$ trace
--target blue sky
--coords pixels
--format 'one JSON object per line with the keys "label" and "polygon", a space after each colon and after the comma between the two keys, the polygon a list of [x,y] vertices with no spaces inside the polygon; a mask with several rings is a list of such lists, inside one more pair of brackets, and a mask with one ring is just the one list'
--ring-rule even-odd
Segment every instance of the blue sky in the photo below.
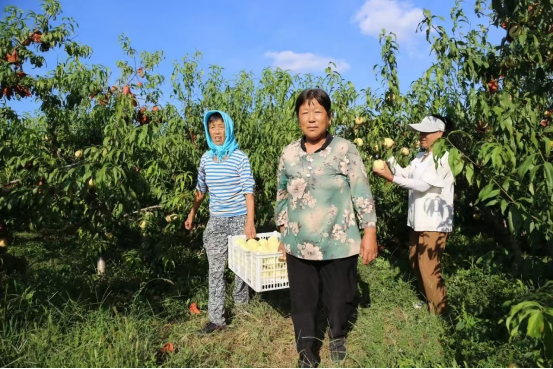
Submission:
{"label": "blue sky", "polygon": [[[130,38],[135,49],[151,51],[164,50],[165,60],[158,72],[168,77],[172,70],[172,61],[201,50],[203,57],[203,68],[215,63],[223,67],[228,78],[242,70],[252,71],[258,76],[264,67],[277,66],[297,72],[322,73],[330,60],[335,62],[344,78],[353,82],[357,88],[379,87],[372,70],[375,63],[380,63],[380,47],[377,36],[382,28],[396,32],[400,43],[399,70],[402,90],[406,90],[411,82],[421,76],[433,59],[423,35],[415,33],[424,8],[431,10],[433,14],[445,16],[448,26],[449,13],[454,4],[454,0],[335,0],[303,1],[283,0],[276,2],[245,0],[241,1],[213,0],[201,2],[160,0],[156,2],[141,0],[128,1],[118,0],[102,0],[88,1],[62,0],[63,15],[73,17],[79,25],[77,40],[92,47],[94,53],[89,62],[103,64],[115,71],[115,61],[123,57],[117,38],[123,33]],[[20,9],[39,11],[41,2],[37,0],[17,0],[17,5]],[[478,20],[472,11],[473,1],[471,0],[464,5],[473,27],[484,20]],[[17,110],[28,110],[30,103],[11,103]],[[49,52],[50,66],[55,63],[56,54],[62,56],[62,51]]]}

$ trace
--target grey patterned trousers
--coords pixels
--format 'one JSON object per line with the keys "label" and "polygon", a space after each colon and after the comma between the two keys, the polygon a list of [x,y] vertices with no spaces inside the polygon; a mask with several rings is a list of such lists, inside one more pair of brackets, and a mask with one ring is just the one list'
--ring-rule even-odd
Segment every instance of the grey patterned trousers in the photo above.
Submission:
{"label": "grey patterned trousers", "polygon": [[[225,324],[224,311],[226,289],[224,275],[228,254],[228,236],[243,234],[246,219],[246,215],[231,217],[210,217],[203,236],[204,247],[208,258],[209,268],[209,294],[208,309],[210,322],[220,325]],[[235,276],[234,299],[236,304],[247,304],[249,301],[249,286],[237,276]]]}

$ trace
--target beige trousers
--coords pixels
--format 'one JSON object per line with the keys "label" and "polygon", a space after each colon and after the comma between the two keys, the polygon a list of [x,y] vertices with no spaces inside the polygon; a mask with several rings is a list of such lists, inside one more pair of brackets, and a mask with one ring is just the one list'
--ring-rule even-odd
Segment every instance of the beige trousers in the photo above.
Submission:
{"label": "beige trousers", "polygon": [[410,237],[410,260],[411,266],[420,283],[420,289],[426,298],[429,306],[430,312],[434,314],[442,314],[447,307],[447,299],[445,283],[442,277],[441,262],[441,258],[445,248],[448,233],[427,231],[419,232],[412,230]]}

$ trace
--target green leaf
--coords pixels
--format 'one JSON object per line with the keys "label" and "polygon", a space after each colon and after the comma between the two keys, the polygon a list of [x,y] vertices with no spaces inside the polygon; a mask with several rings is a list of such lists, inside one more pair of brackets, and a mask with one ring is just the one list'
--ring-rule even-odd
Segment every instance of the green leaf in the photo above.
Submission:
{"label": "green leaf", "polygon": [[462,331],[465,327],[465,323],[461,321],[459,321],[456,326],[456,331]]}
{"label": "green leaf", "polygon": [[[489,198],[491,198],[497,196],[500,192],[499,188],[490,192],[483,198],[480,200],[484,201]],[[488,205],[490,205],[489,203]]]}
{"label": "green leaf", "polygon": [[464,162],[462,159],[458,159],[460,160],[457,160],[453,169],[453,173],[455,177],[456,176],[462,172],[464,166]]}
{"label": "green leaf", "polygon": [[143,130],[140,133],[138,142],[140,147],[141,146],[142,146],[148,134],[148,125],[143,125],[143,126],[139,128]]}
{"label": "green leaf", "polygon": [[483,201],[490,197],[492,197],[488,195],[493,191],[494,183],[490,183],[482,189],[479,194],[478,201]]}
{"label": "green leaf", "polygon": [[507,178],[503,183],[501,186],[502,187],[504,191],[508,192],[510,187],[510,182],[511,182],[509,178]]}
{"label": "green leaf", "polygon": [[525,42],[526,42],[527,34],[528,33],[524,32],[519,36],[519,40],[520,44],[524,46]]}
{"label": "green leaf", "polygon": [[533,167],[530,171],[530,176],[529,178],[530,182],[533,182],[536,174],[539,169],[544,165],[540,164]]}
{"label": "green leaf", "polygon": [[510,232],[515,235],[518,235],[519,230],[522,225],[522,217],[519,210],[516,205],[512,205],[509,210],[508,217],[508,224]]}
{"label": "green leaf", "polygon": [[543,316],[541,310],[537,310],[532,313],[528,320],[527,331],[527,335],[534,338],[540,338],[541,336],[542,329],[544,328],[544,321]]}
{"label": "green leaf", "polygon": [[526,172],[530,170],[534,167],[533,163],[534,157],[534,155],[532,155],[527,157],[517,170],[518,174],[520,178],[523,178]]}
{"label": "green leaf", "polygon": [[548,189],[548,190],[550,193],[553,189],[553,165],[549,162],[545,162],[544,165],[544,173]]}
{"label": "green leaf", "polygon": [[474,167],[472,163],[470,163],[466,165],[466,177],[469,184],[470,185],[472,185],[474,173]]}
{"label": "green leaf", "polygon": [[506,209],[508,205],[508,202],[506,200],[502,199],[500,205],[502,214],[504,214]]}
{"label": "green leaf", "polygon": [[[495,114],[500,118],[503,112],[503,108],[499,106],[494,106],[492,109]],[[501,119],[500,122],[503,125],[504,122]]]}

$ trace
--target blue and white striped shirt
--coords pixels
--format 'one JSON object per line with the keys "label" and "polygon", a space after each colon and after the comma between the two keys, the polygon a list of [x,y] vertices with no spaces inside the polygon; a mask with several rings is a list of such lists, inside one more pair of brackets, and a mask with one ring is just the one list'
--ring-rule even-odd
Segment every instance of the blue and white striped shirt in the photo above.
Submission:
{"label": "blue and white striped shirt", "polygon": [[198,180],[196,189],[204,194],[209,190],[210,200],[210,211],[211,215],[219,217],[229,217],[243,215],[247,214],[245,194],[253,194],[254,186],[255,185],[248,157],[242,150],[235,150],[224,162],[215,162],[212,156],[207,151],[201,158],[198,174]]}

